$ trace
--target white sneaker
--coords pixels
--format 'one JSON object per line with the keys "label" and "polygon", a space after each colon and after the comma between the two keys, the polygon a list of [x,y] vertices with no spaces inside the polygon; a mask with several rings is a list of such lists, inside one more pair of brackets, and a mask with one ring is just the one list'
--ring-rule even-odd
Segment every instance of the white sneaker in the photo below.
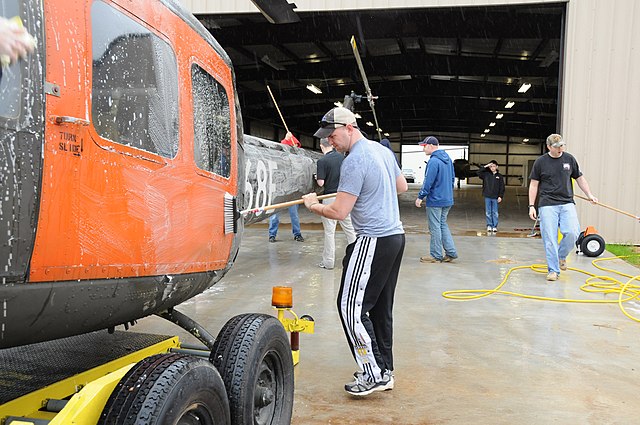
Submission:
{"label": "white sneaker", "polygon": [[[394,376],[392,371],[386,370],[383,373],[383,379],[389,379],[390,383],[387,384],[385,391],[392,390],[394,387]],[[363,379],[364,372],[360,370],[356,371],[353,375],[355,379]]]}
{"label": "white sneaker", "polygon": [[384,391],[393,389],[393,375],[385,373],[384,373],[381,380],[377,382],[372,382],[366,379],[363,374],[356,373],[354,381],[345,385],[345,391],[354,396],[365,396],[377,391]]}
{"label": "white sneaker", "polygon": [[329,267],[327,266],[322,262],[318,264],[318,267],[323,268],[329,270],[331,270],[335,267]]}
{"label": "white sneaker", "polygon": [[488,233],[492,232],[492,228],[491,226],[487,226],[486,230],[487,232]]}

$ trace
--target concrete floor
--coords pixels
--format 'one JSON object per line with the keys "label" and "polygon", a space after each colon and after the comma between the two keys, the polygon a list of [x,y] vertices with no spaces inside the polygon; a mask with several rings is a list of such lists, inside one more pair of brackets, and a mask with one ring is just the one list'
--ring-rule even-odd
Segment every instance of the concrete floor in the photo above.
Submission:
{"label": "concrete floor", "polygon": [[[301,361],[297,368],[293,425],[338,424],[635,424],[640,423],[638,407],[640,334],[640,324],[624,316],[617,304],[575,304],[547,302],[497,295],[470,301],[452,301],[441,296],[445,290],[495,288],[511,267],[545,262],[539,238],[526,238],[533,224],[527,217],[525,188],[509,188],[500,212],[500,232],[495,236],[486,236],[483,203],[479,187],[469,186],[456,191],[456,204],[449,218],[460,257],[454,264],[420,264],[419,257],[429,252],[424,210],[412,206],[419,187],[413,185],[409,192],[401,196],[402,217],[407,233],[407,243],[397,291],[395,309],[395,389],[356,400],[343,391],[343,384],[349,381],[356,366],[350,354],[338,318],[335,305],[341,269],[330,271],[318,268],[324,238],[318,218],[300,209],[305,243],[294,242],[286,223],[281,227],[277,243],[268,244],[266,224],[259,223],[246,229],[237,263],[220,284],[180,306],[179,310],[205,325],[214,335],[232,315],[247,312],[273,312],[270,306],[271,286],[280,285],[293,286],[295,313],[313,315],[317,327],[314,335],[301,334]],[[548,285],[544,274],[522,269],[511,275],[504,290],[551,297],[590,299],[604,299],[603,295],[586,294],[579,289],[587,276],[571,271],[562,274],[560,280]],[[146,318],[132,330],[179,334],[189,342],[190,336],[159,318]],[[571,255],[568,265],[600,274],[587,257]],[[639,270],[617,259],[606,265],[633,275],[640,274]],[[640,317],[640,303],[627,303],[628,312]],[[347,241],[339,231],[336,252],[342,252]]]}

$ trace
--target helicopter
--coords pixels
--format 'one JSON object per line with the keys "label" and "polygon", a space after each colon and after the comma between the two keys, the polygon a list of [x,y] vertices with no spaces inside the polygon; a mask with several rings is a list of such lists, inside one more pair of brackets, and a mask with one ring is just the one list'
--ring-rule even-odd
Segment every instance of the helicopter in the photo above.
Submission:
{"label": "helicopter", "polygon": [[[479,170],[483,168],[480,164],[475,163],[471,163],[467,160],[463,158],[460,158],[453,161],[455,177],[459,179],[464,179],[468,178],[477,177]],[[471,167],[477,167],[474,169]]]}
{"label": "helicopter", "polygon": [[[244,226],[268,217],[270,210],[241,214],[242,210],[293,200],[316,189],[313,182],[314,165],[321,154],[244,135],[232,63],[226,53],[199,21],[176,0],[98,0],[91,2],[76,0],[33,1],[5,0],[4,10],[19,16],[38,43],[34,54],[4,70],[0,84],[0,259],[0,297],[3,313],[0,317],[0,351],[105,330],[124,325],[126,329],[144,316],[159,315],[192,332],[211,352],[211,362],[225,383],[217,386],[219,406],[187,405],[184,415],[221,411],[222,422],[245,423],[256,415],[271,416],[274,423],[286,423],[291,416],[293,389],[290,348],[283,327],[271,316],[248,314],[232,317],[216,338],[174,308],[216,284],[232,268],[239,250]],[[266,350],[240,362],[251,382],[235,383],[232,370],[238,359],[226,356],[235,340],[245,338]],[[187,360],[170,357],[162,363],[140,363],[146,368],[162,367],[162,373],[171,373],[171,366]],[[257,373],[268,369],[275,390],[261,388]],[[265,390],[270,392],[259,407],[253,403]],[[120,412],[106,413],[117,424]],[[115,398],[135,397],[124,390]],[[246,335],[250,327],[267,330]]]}

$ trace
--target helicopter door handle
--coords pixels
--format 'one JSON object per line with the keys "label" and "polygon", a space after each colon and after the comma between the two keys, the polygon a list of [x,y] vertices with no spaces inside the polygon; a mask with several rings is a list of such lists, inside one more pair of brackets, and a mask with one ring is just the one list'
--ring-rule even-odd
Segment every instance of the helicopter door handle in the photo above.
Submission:
{"label": "helicopter door handle", "polygon": [[64,123],[75,124],[83,126],[87,126],[91,123],[90,122],[86,120],[74,117],[68,116],[52,116],[51,119],[52,122],[57,125],[60,125]]}

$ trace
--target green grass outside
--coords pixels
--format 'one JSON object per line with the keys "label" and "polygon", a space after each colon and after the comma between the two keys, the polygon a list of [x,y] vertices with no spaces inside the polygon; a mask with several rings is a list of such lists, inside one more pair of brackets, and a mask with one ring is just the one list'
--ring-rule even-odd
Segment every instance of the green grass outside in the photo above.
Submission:
{"label": "green grass outside", "polygon": [[606,244],[606,250],[610,252],[616,256],[621,256],[634,255],[633,257],[623,258],[623,260],[633,265],[640,267],[640,247],[632,245]]}

